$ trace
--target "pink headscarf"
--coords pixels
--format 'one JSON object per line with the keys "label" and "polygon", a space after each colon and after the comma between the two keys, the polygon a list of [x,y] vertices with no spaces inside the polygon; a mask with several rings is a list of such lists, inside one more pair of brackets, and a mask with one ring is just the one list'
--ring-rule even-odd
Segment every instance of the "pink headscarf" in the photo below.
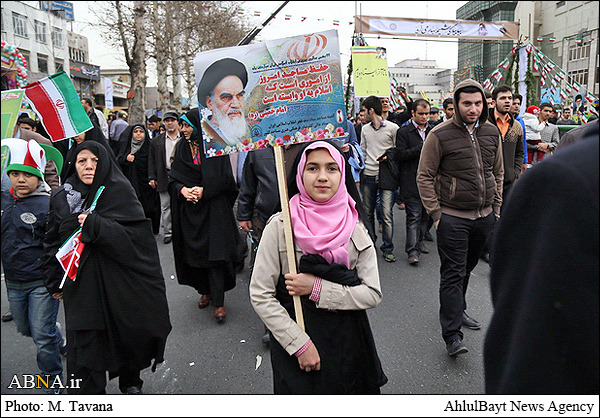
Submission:
{"label": "pink headscarf", "polygon": [[[328,263],[334,262],[349,267],[349,257],[346,248],[358,219],[358,213],[355,207],[356,203],[347,192],[345,181],[345,161],[343,155],[332,145],[322,140],[308,145],[304,150],[299,162],[296,175],[296,182],[299,192],[290,199],[290,211],[295,241],[298,243],[304,254],[318,254],[324,257]],[[307,192],[303,183],[302,176],[306,162],[306,154],[309,149],[326,148],[340,168],[341,176],[339,187],[335,195],[325,202],[316,202]]]}

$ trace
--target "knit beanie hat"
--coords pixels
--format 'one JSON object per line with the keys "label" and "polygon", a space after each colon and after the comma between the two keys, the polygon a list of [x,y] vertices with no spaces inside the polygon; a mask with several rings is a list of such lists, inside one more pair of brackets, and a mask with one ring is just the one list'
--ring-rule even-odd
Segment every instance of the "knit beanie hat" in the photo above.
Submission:
{"label": "knit beanie hat", "polygon": [[536,105],[531,105],[526,109],[526,113],[529,113],[535,115],[539,114],[540,110],[539,107],[535,106]]}
{"label": "knit beanie hat", "polygon": [[63,157],[57,149],[49,145],[39,144],[34,140],[25,141],[24,139],[11,138],[1,140],[2,156],[2,167],[7,169],[2,172],[17,171],[21,171],[32,174],[43,180],[44,178],[43,173],[45,170],[48,159],[55,161],[58,172],[62,169]]}

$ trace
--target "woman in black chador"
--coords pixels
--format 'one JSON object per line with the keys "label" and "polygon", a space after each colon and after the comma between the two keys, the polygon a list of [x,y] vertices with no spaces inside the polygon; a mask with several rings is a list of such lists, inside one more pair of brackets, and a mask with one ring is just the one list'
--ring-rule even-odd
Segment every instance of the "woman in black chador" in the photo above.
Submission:
{"label": "woman in black chador", "polygon": [[[69,377],[82,380],[79,388],[69,388],[69,394],[105,394],[107,370],[111,379],[119,375],[119,389],[124,393],[136,394],[141,393],[140,371],[153,363],[152,370],[163,360],[166,339],[171,329],[164,281],[157,246],[148,220],[131,184],[125,177],[105,147],[95,141],[85,141],[76,148],[76,157],[64,184],[54,191],[51,198],[48,228],[44,242],[45,258],[44,266],[46,286],[53,297],[64,300],[68,349],[67,360]],[[81,226],[81,240],[85,245],[79,263],[75,281],[67,278],[62,289],[60,285],[64,271],[55,256],[60,246]],[[96,207],[89,211],[97,195]]]}
{"label": "woman in black chador", "polygon": [[176,271],[179,283],[193,287],[201,294],[198,304],[199,308],[205,308],[212,301],[215,317],[220,323],[225,319],[224,298],[225,292],[235,286],[235,273],[234,266],[237,261],[237,248],[239,237],[236,221],[233,212],[233,206],[238,192],[229,158],[225,156],[206,158],[204,152],[199,113],[198,109],[193,109],[181,117],[182,128],[185,138],[179,141],[176,146],[170,172],[169,191],[171,198],[171,208],[173,228],[173,248]]}
{"label": "woman in black chador", "polygon": [[148,163],[151,139],[145,127],[140,124],[135,124],[126,128],[121,137],[119,152],[117,156],[117,160],[120,165],[124,175],[129,179],[144,210],[146,217],[150,218],[152,222],[152,230],[155,235],[159,233],[160,223],[160,200],[158,192],[149,185],[148,174]]}

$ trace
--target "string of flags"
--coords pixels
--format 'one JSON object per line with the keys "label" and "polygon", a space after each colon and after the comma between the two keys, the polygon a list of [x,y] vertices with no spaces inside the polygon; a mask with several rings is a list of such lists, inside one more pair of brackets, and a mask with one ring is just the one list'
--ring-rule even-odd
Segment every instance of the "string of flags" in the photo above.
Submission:
{"label": "string of flags", "polygon": [[[546,38],[541,36],[537,36],[536,41],[537,43],[541,43],[547,40],[550,43],[555,43],[557,39],[555,38],[557,37],[551,36]],[[575,42],[576,44],[580,44],[584,41],[583,40],[581,36],[576,36],[575,38]],[[567,36],[563,37],[562,41],[567,41],[572,38],[570,37]],[[591,37],[590,42],[592,42],[596,39],[592,38]],[[528,38],[524,39],[527,40]]]}
{"label": "string of flags", "polygon": [[[321,22],[327,20],[323,18],[309,18],[306,16],[295,16],[287,14],[284,16],[284,20],[288,21],[297,20],[301,22],[310,21],[310,20],[315,21],[315,20]],[[254,11],[246,9],[241,8],[237,10],[237,14],[241,16],[246,15],[251,15],[257,17],[261,17],[263,14],[261,11],[255,10]],[[219,6],[218,8],[220,12],[227,12],[230,8],[227,6]],[[335,26],[339,26],[341,22],[338,20],[333,19],[331,23]],[[204,7],[207,9],[218,6],[206,5]],[[348,21],[347,24],[349,25],[353,25],[355,21]],[[277,20],[277,15],[272,18]],[[269,14],[267,13],[264,14],[266,16]]]}
{"label": "string of flags", "polygon": [[[527,53],[532,54],[532,70],[540,72],[540,83],[542,87],[549,86],[550,93],[554,96],[558,90],[562,100],[567,101],[572,92],[579,93],[582,89],[581,84],[571,78],[563,69],[558,66],[548,57],[543,52],[536,48],[530,43],[524,46]],[[511,66],[509,54],[505,58],[483,83],[485,88],[491,91],[502,81],[504,77],[500,69],[508,70]],[[597,103],[598,99],[595,95],[588,91],[583,98],[592,104]],[[510,54],[516,56],[518,47],[514,46]],[[595,113],[593,105],[589,110]],[[553,100],[550,98],[550,103],[554,105]],[[564,87],[560,86],[564,83]]]}

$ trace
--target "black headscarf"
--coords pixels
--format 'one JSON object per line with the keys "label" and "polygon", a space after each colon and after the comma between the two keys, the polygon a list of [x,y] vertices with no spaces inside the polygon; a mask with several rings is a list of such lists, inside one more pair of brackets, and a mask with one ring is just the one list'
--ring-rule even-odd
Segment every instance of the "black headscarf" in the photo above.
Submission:
{"label": "black headscarf", "polygon": [[[204,154],[202,140],[202,135],[198,128],[200,125],[200,119],[199,110],[195,108],[184,114],[181,118],[194,127],[194,132],[189,139],[184,138],[176,144],[175,157],[171,165],[169,176],[173,179],[183,184],[187,187],[198,186],[203,186],[207,179],[206,176],[210,176],[216,170],[207,170],[206,168],[212,165],[212,158],[206,158]],[[195,164],[189,145],[195,145],[199,153],[200,164]],[[221,157],[212,157],[216,159]]]}
{"label": "black headscarf", "polygon": [[109,150],[96,141],[84,141],[76,147],[74,154],[75,158],[82,150],[87,149],[99,158],[93,182],[90,186],[84,185],[77,175],[74,164],[69,167],[67,183],[71,184],[73,188],[81,192],[84,197],[83,209],[89,209],[100,186],[105,186],[100,199],[95,211],[104,217],[116,220],[136,220],[145,219],[144,211],[131,184],[121,171],[114,159],[109,156]]}
{"label": "black headscarf", "polygon": [[[70,139],[62,141],[59,141],[60,144],[59,149],[64,156],[64,163],[62,171],[60,175],[63,181],[69,176],[69,168],[74,165],[74,161],[78,152],[76,152],[77,144],[74,144],[68,149]],[[105,147],[108,153],[109,157],[115,160],[116,158],[113,151],[98,125],[93,124],[93,128],[85,132],[85,137],[82,143],[89,141],[98,143]]]}

